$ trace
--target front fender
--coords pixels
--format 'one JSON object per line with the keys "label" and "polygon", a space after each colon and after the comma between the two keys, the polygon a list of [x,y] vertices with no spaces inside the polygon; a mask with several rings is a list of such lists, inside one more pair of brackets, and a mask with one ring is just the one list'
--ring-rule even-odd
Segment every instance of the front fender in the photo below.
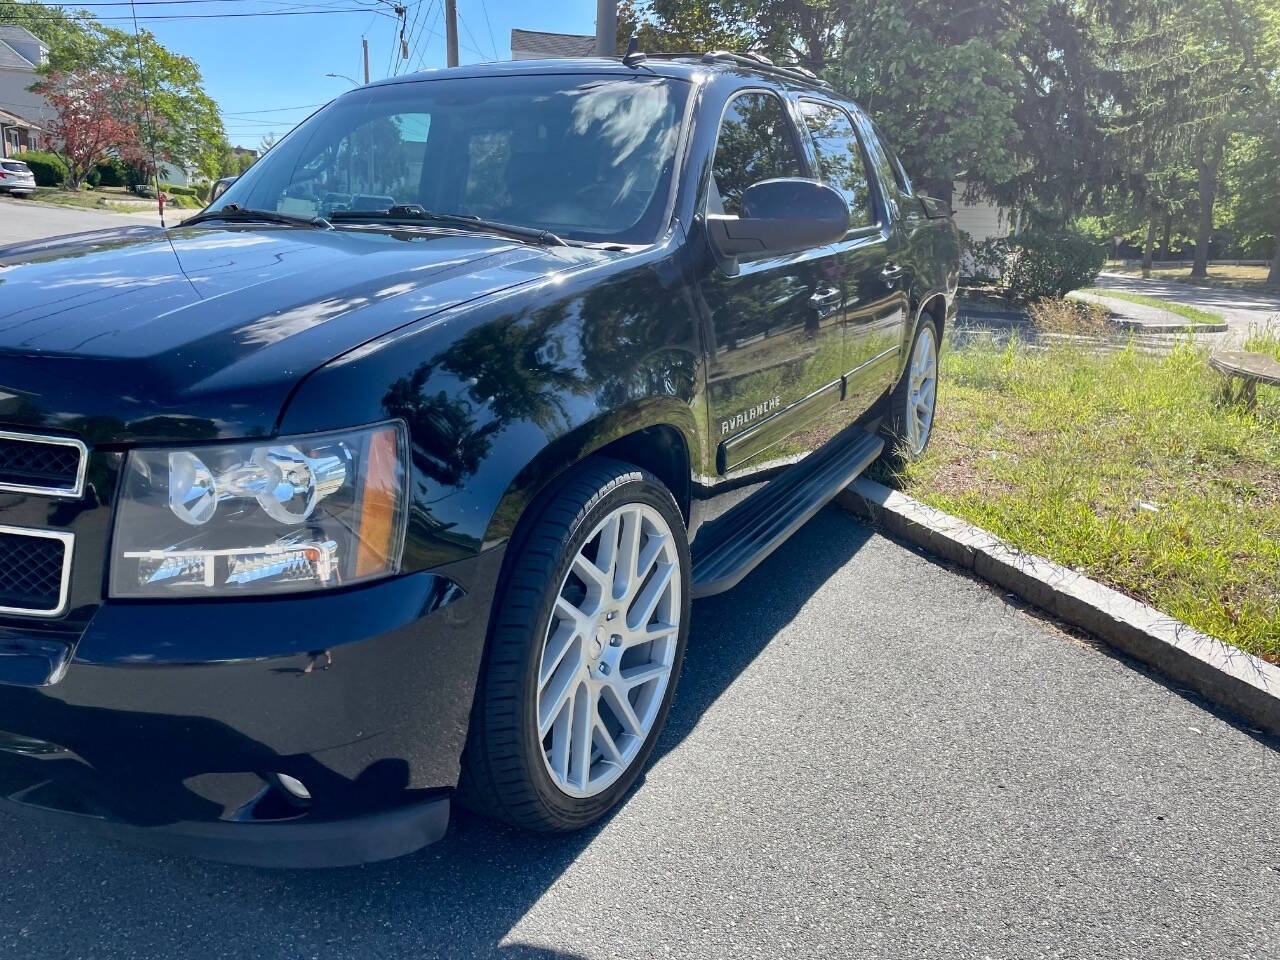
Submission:
{"label": "front fender", "polygon": [[281,416],[280,434],[340,428],[397,417],[408,425],[411,444],[410,513],[403,568],[406,573],[461,560],[507,538],[533,496],[567,468],[621,435],[662,422],[677,428],[695,453],[694,413],[701,352],[688,294],[668,252],[660,248],[622,256],[584,253],[580,266],[484,301],[444,311],[355,349],[306,377]]}
{"label": "front fender", "polygon": [[[610,410],[601,410],[598,416],[561,435],[538,451],[515,476],[498,504],[485,537],[486,544],[497,544],[513,535],[516,523],[539,493],[578,463],[622,438],[656,427],[673,428],[681,435],[686,451],[686,464],[698,463],[701,453],[698,426],[690,402],[681,397],[670,395],[641,399]],[[673,491],[678,500],[680,491]]]}

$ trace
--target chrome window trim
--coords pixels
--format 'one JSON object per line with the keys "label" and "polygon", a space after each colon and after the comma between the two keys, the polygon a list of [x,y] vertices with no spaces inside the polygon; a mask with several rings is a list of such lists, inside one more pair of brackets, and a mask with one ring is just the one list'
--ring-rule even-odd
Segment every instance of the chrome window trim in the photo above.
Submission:
{"label": "chrome window trim", "polygon": [[60,616],[65,612],[68,603],[71,568],[75,536],[72,532],[56,531],[0,525],[0,534],[60,540],[64,545],[64,552],[58,602],[54,608],[42,610],[23,607],[0,606],[0,614],[8,614],[31,617],[50,618]]}
{"label": "chrome window trim", "polygon": [[88,456],[87,446],[78,439],[0,430],[0,439],[11,440],[57,446],[65,446],[74,448],[78,451],[79,459],[75,482],[72,487],[35,486],[0,482],[0,492],[21,493],[43,496],[79,498],[83,495]]}

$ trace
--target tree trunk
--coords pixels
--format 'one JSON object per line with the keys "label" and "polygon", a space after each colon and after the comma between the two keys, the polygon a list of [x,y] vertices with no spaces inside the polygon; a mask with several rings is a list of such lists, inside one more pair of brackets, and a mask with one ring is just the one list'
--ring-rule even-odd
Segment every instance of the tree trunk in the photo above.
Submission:
{"label": "tree trunk", "polygon": [[1153,215],[1148,218],[1144,246],[1144,250],[1142,264],[1142,274],[1145,279],[1150,279],[1153,261],[1153,255],[1156,223]]}
{"label": "tree trunk", "polygon": [[1267,284],[1280,286],[1280,227],[1279,225],[1276,232],[1275,245],[1275,249],[1270,264],[1267,280]]}
{"label": "tree trunk", "polygon": [[1207,263],[1214,222],[1214,207],[1216,199],[1217,179],[1223,156],[1225,141],[1221,136],[1215,138],[1206,155],[1202,155],[1201,161],[1198,167],[1198,188],[1200,204],[1200,211],[1195,252],[1190,276],[1194,279],[1207,279]]}
{"label": "tree trunk", "polygon": [[1171,246],[1172,216],[1171,212],[1166,212],[1164,217],[1162,233],[1161,254],[1161,259],[1167,261],[1172,259]]}

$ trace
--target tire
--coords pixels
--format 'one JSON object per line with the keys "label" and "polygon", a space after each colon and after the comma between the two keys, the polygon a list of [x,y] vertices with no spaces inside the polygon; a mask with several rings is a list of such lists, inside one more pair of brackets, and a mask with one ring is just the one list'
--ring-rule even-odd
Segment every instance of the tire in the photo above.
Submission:
{"label": "tire", "polygon": [[[651,473],[617,460],[598,458],[581,465],[545,502],[506,562],[507,575],[497,597],[463,760],[459,799],[475,811],[538,832],[580,829],[598,819],[627,792],[643,768],[666,719],[678,681],[687,639],[691,591],[689,552],[683,518],[669,490]],[[605,545],[612,536],[618,559],[633,555],[650,566],[645,577],[610,576],[601,568],[611,566]],[[641,617],[652,600],[653,615]]]}
{"label": "tire", "polygon": [[[888,413],[883,431],[890,442],[886,446],[884,457],[891,462],[903,463],[918,460],[927,448],[936,411],[938,368],[938,337],[935,322],[930,319],[922,319],[915,333],[906,369],[890,396]],[[919,402],[927,395],[927,410],[920,411]]]}

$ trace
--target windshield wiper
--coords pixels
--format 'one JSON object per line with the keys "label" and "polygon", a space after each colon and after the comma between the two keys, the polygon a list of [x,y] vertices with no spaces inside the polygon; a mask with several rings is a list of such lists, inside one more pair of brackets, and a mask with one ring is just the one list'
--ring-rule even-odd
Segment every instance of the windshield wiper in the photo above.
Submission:
{"label": "windshield wiper", "polygon": [[310,227],[322,229],[332,229],[332,224],[323,217],[287,214],[274,211],[245,208],[232,202],[217,210],[203,212],[183,221],[184,226],[212,220],[222,220],[232,222],[261,222],[303,227]]}
{"label": "windshield wiper", "polygon": [[433,213],[416,204],[398,204],[382,210],[357,211],[353,210],[336,210],[331,212],[330,219],[336,222],[349,221],[389,221],[405,223],[430,222],[501,235],[510,238],[532,243],[554,246],[566,246],[565,241],[550,231],[493,221],[470,215]]}

